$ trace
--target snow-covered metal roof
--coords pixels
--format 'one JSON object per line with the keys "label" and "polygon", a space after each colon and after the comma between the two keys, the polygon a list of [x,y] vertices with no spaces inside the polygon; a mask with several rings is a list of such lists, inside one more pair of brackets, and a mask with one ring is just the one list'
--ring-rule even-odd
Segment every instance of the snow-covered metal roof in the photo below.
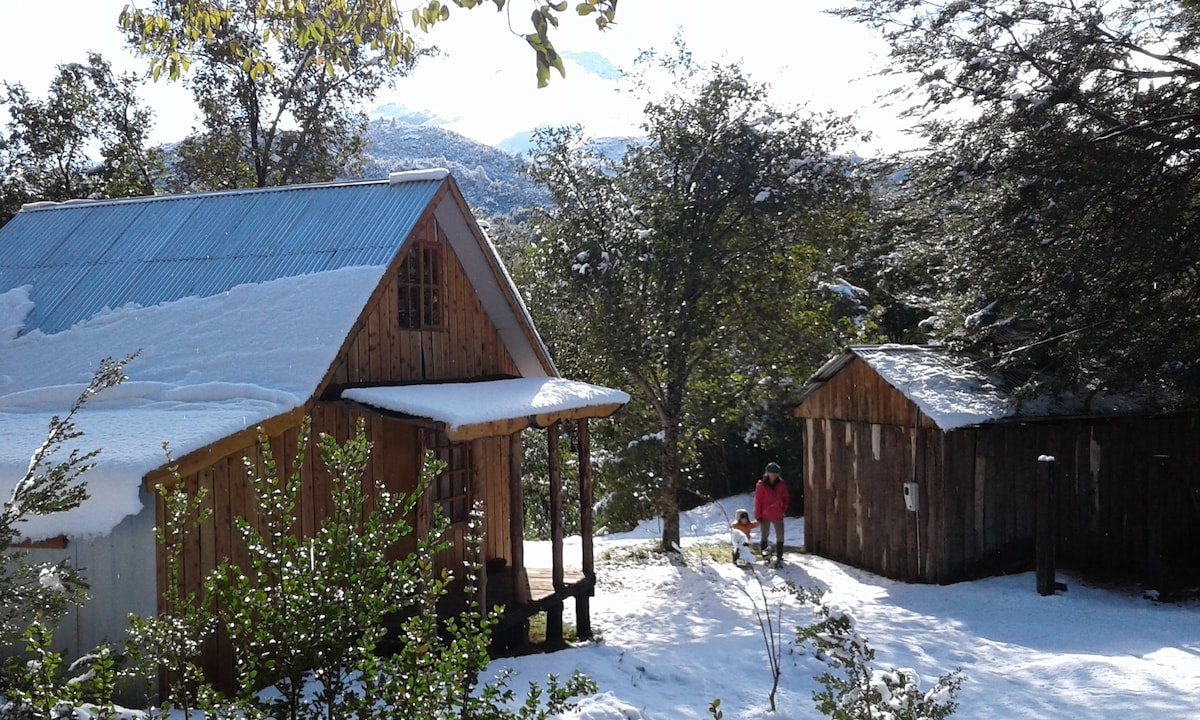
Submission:
{"label": "snow-covered metal roof", "polygon": [[[131,380],[91,401],[77,420],[83,450],[103,449],[87,479],[91,498],[78,510],[36,520],[20,528],[29,537],[103,535],[143,506],[139,492],[142,476],[164,464],[163,441],[177,458],[260,423],[297,411],[313,396],[375,288],[424,213],[432,208],[522,375],[545,380],[556,372],[517,292],[456,191],[438,195],[450,180],[442,170],[395,174],[387,180],[127,200],[69,203],[26,208],[0,231],[0,498],[7,497],[28,468],[30,454],[44,439],[51,416],[64,413],[92,377],[100,359],[142,352],[126,369]],[[558,412],[597,412],[596,405]]]}
{"label": "snow-covered metal roof", "polygon": [[191,296],[208,297],[241,285],[350,267],[387,266],[445,181],[446,171],[400,174],[389,180],[319,184],[184,195],[27,206],[0,230],[0,291],[31,285],[34,309],[25,320],[24,331],[59,332],[106,309],[133,304],[145,307]]}

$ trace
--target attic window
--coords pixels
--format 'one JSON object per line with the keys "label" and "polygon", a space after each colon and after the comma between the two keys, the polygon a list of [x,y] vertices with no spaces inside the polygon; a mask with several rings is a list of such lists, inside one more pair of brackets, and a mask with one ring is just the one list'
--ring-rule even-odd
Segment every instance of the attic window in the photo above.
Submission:
{"label": "attic window", "polygon": [[470,502],[469,492],[470,448],[469,443],[451,443],[444,433],[438,433],[433,449],[436,458],[446,464],[444,470],[434,481],[432,489],[433,502],[441,507],[446,518],[452,523],[465,522],[468,518]]}
{"label": "attic window", "polygon": [[441,327],[441,278],[442,268],[440,243],[422,240],[411,248],[399,268],[398,322],[401,329],[435,329]]}

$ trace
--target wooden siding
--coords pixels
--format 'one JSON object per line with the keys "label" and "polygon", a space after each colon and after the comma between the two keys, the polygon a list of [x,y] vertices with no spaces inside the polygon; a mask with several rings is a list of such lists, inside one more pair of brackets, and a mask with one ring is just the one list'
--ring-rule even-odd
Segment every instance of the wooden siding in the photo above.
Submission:
{"label": "wooden siding", "polygon": [[[1035,497],[1040,455],[1055,456],[1058,565],[1093,575],[1108,575],[1130,579],[1143,579],[1151,562],[1148,536],[1160,537],[1167,583],[1193,583],[1200,579],[1200,469],[1200,416],[1192,414],[1150,418],[1084,419],[993,424],[947,432],[887,424],[806,418],[805,543],[810,551],[890,577],[911,581],[943,583],[1032,568],[1036,516]],[[905,511],[900,487],[907,479],[920,482],[920,513]],[[1155,455],[1167,455],[1165,475],[1156,487]]]}
{"label": "wooden siding", "polygon": [[475,378],[487,376],[518,376],[518,371],[501,338],[475,293],[462,266],[430,213],[418,225],[405,247],[412,248],[421,239],[439,235],[443,255],[442,326],[439,330],[401,330],[398,320],[399,266],[407,249],[397,257],[349,335],[325,384],[337,385],[376,382],[405,382]]}
{"label": "wooden siding", "polygon": [[[982,522],[977,523],[976,536],[982,543],[973,554],[985,562],[1006,545],[1029,550],[1023,560],[1031,563],[1038,459],[1042,455],[1055,456],[1055,510],[1057,517],[1057,555],[1059,565],[1091,574],[1139,579],[1145,576],[1149,563],[1147,539],[1152,531],[1161,534],[1166,571],[1180,583],[1200,580],[1200,443],[1200,415],[1181,414],[1146,418],[1086,419],[997,424],[956,433],[947,450],[968,457],[965,436],[974,435],[975,485],[984,489]],[[1165,455],[1166,474],[1156,486],[1155,455]],[[974,575],[969,564],[962,569]]]}
{"label": "wooden siding", "polygon": [[796,418],[827,419],[856,422],[864,422],[905,427],[935,428],[933,421],[921,412],[917,406],[885,381],[860,358],[855,357],[849,363],[803,401],[795,411]]}
{"label": "wooden siding", "polygon": [[[810,418],[805,421],[805,546],[810,552],[899,579],[933,581],[942,551],[933,534],[939,524],[927,522],[929,514],[942,512],[941,502],[936,500],[940,462],[940,434],[926,429]],[[904,483],[916,480],[922,486],[920,514],[906,511],[903,493]]]}

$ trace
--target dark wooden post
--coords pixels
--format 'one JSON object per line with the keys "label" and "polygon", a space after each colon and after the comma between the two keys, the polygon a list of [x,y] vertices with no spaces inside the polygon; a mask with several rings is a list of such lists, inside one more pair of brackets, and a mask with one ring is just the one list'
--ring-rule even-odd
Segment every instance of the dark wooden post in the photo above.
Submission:
{"label": "dark wooden post", "polygon": [[1164,526],[1167,522],[1168,509],[1165,496],[1167,485],[1167,463],[1169,455],[1153,455],[1152,460],[1146,502],[1146,548],[1147,552],[1145,578],[1147,588],[1163,593],[1166,589],[1162,586],[1164,579]]}
{"label": "dark wooden post", "polygon": [[1056,530],[1054,500],[1055,496],[1055,460],[1053,456],[1043,455],[1038,458],[1039,466],[1036,500],[1036,584],[1038,593],[1044,597],[1055,594]]}
{"label": "dark wooden post", "polygon": [[550,501],[552,553],[552,573],[553,587],[558,600],[547,611],[546,642],[561,644],[563,639],[563,608],[560,593],[564,590],[563,518],[562,480],[560,470],[559,426],[557,422],[547,427],[548,455],[548,466],[550,485]]}
{"label": "dark wooden post", "polygon": [[510,513],[509,531],[510,535],[512,601],[516,604],[524,604],[530,602],[529,589],[525,581],[523,549],[524,527],[524,511],[522,485],[522,437],[520,432],[510,435],[509,499]]}
{"label": "dark wooden post", "polygon": [[588,640],[593,636],[590,621],[590,595],[593,591],[595,579],[594,564],[593,531],[592,469],[590,459],[590,442],[588,421],[585,417],[577,422],[579,473],[580,528],[582,553],[582,568],[588,587],[585,592],[580,592],[576,597],[577,619],[577,639]]}

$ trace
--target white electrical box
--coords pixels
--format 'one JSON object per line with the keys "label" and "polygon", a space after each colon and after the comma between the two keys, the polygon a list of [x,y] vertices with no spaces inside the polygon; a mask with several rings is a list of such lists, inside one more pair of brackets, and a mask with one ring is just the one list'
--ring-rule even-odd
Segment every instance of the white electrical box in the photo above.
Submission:
{"label": "white electrical box", "polygon": [[915,482],[905,482],[903,486],[903,493],[906,509],[911,512],[915,512],[919,511],[919,484]]}

